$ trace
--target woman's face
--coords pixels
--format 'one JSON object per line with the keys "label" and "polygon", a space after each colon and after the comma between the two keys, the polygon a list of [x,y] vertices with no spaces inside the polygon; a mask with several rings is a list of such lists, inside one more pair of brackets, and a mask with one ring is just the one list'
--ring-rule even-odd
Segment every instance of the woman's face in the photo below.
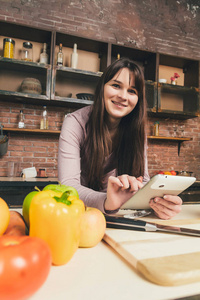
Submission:
{"label": "woman's face", "polygon": [[134,73],[130,73],[129,68],[123,68],[109,81],[105,84],[104,89],[104,95],[105,107],[109,117],[109,122],[114,123],[119,122],[121,118],[129,114],[135,107],[138,101],[138,92],[135,87],[135,78]]}

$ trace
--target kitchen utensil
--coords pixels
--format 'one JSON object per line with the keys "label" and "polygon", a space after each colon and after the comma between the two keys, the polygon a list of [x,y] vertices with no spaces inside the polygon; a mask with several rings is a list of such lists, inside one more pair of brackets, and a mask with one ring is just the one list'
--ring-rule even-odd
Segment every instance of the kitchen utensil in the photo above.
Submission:
{"label": "kitchen utensil", "polygon": [[79,93],[75,95],[77,96],[76,97],[79,99],[89,100],[93,101],[94,99],[94,95],[89,93]]}
{"label": "kitchen utensil", "polygon": [[181,236],[178,238],[174,235],[170,236],[157,233],[156,237],[151,233],[126,230],[117,230],[107,228],[103,240],[109,245],[128,262],[128,264],[136,269],[143,277],[156,284],[164,286],[176,286],[200,281],[200,250],[199,239],[195,237]]}
{"label": "kitchen utensil", "polygon": [[109,228],[123,229],[132,230],[145,231],[152,232],[159,231],[176,234],[180,234],[200,237],[200,230],[196,230],[192,229],[178,227],[172,226],[168,226],[140,220],[134,220],[130,218],[132,217],[123,217],[111,216],[105,215],[107,226]]}
{"label": "kitchen utensil", "polygon": [[193,172],[187,171],[183,171],[185,170],[181,171],[176,171],[177,175],[182,176],[193,176]]}

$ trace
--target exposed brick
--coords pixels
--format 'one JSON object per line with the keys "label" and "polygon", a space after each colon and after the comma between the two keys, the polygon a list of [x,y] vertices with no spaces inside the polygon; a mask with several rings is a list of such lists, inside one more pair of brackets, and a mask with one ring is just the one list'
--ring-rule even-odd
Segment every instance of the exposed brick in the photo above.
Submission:
{"label": "exposed brick", "polygon": [[[200,59],[200,30],[200,8],[194,11],[191,4],[197,0],[191,0],[188,7],[188,1],[133,0],[116,0],[100,1],[74,0],[73,2],[61,0],[57,1],[49,0],[48,3],[41,0],[26,2],[23,6],[22,1],[1,1],[0,19],[27,25],[45,28],[50,30],[55,29],[63,32],[80,35],[84,37],[97,39],[122,45],[130,45],[152,51],[181,56],[187,58]],[[160,123],[160,135],[173,135],[173,125],[184,126],[185,136],[194,137],[192,141],[182,143],[179,157],[178,156],[178,142],[154,141],[148,140],[149,171],[151,176],[159,169],[171,170],[173,168],[179,170],[186,169],[194,171],[195,175],[200,179],[200,118],[185,120],[168,120],[158,119]],[[24,167],[36,166],[38,167],[45,166],[48,176],[57,177],[57,166],[58,136],[30,134],[19,134],[11,132],[9,138],[8,153],[0,161],[0,176],[4,176],[6,171],[6,164],[8,160],[22,160]],[[26,128],[39,128],[42,111],[42,106],[23,105],[19,103],[13,103],[8,106],[6,102],[0,101],[0,122],[7,127],[17,127],[19,109],[24,109]],[[64,114],[72,110],[58,108],[56,113],[53,108],[48,107],[50,129],[61,129]],[[152,134],[152,129],[155,119],[150,117],[147,130],[148,134]]]}

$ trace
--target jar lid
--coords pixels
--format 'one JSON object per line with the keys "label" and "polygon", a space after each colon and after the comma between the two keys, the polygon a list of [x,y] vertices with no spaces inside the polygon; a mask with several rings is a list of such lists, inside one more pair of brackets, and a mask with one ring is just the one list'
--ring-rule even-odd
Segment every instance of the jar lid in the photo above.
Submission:
{"label": "jar lid", "polygon": [[4,38],[4,43],[7,42],[14,44],[15,44],[15,41],[13,39],[9,38]]}
{"label": "jar lid", "polygon": [[23,42],[23,47],[30,49],[32,48],[32,43],[28,42]]}

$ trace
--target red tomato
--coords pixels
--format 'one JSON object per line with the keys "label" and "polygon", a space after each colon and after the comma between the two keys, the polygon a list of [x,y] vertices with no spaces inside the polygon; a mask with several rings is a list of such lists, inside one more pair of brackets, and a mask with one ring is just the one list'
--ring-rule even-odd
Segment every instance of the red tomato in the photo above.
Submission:
{"label": "red tomato", "polygon": [[51,265],[51,255],[50,250],[48,246],[44,241],[40,239],[35,237],[23,236],[5,236],[0,237],[0,300],[19,300],[26,299],[39,289],[46,279],[49,273]]}
{"label": "red tomato", "polygon": [[164,171],[159,171],[158,174],[164,174]]}
{"label": "red tomato", "polygon": [[170,170],[171,175],[176,175],[176,171],[172,170],[171,172]]}

